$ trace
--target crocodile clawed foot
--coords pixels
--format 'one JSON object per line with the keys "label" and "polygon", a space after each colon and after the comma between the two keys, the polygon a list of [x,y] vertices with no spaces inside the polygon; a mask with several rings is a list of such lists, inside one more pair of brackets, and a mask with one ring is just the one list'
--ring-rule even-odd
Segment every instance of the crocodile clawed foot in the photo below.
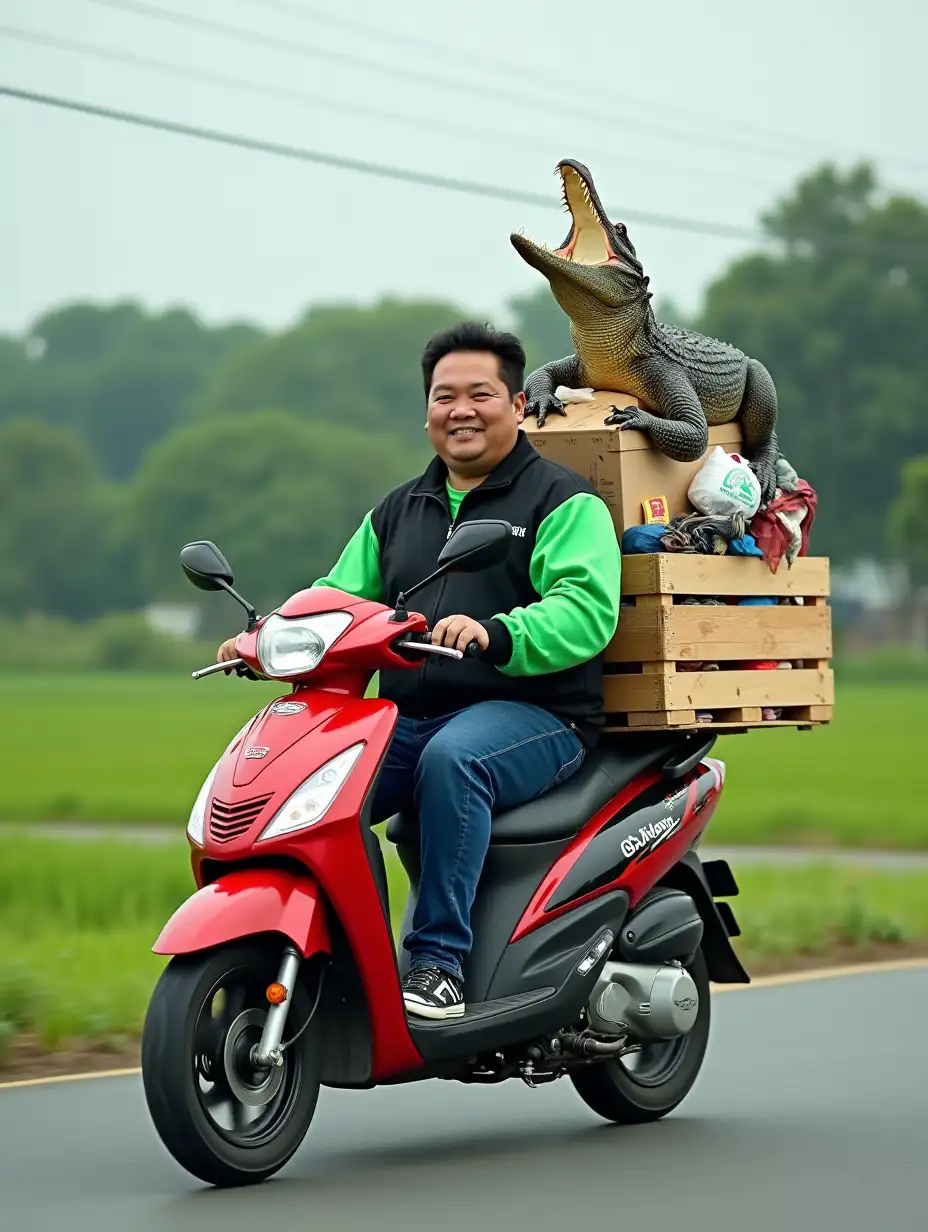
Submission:
{"label": "crocodile clawed foot", "polygon": [[775,498],[777,487],[777,478],[775,466],[770,465],[765,462],[752,463],[752,468],[761,488],[761,506],[766,507]]}
{"label": "crocodile clawed foot", "polygon": [[630,429],[646,431],[648,418],[646,413],[635,406],[628,406],[621,409],[614,406],[611,409],[612,413],[603,421],[607,425],[618,425],[622,429]]}
{"label": "crocodile clawed foot", "polygon": [[543,427],[548,414],[559,414],[566,417],[567,412],[563,403],[553,395],[543,395],[527,402],[524,413],[525,417],[536,416],[539,429]]}

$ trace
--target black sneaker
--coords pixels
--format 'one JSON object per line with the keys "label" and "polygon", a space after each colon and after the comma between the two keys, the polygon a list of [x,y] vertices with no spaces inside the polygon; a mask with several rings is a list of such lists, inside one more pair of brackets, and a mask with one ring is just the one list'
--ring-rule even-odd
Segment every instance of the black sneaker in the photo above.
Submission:
{"label": "black sneaker", "polygon": [[426,967],[410,970],[403,983],[404,1002],[408,1013],[434,1019],[441,1019],[464,1015],[465,1007],[462,982],[451,974],[436,967]]}

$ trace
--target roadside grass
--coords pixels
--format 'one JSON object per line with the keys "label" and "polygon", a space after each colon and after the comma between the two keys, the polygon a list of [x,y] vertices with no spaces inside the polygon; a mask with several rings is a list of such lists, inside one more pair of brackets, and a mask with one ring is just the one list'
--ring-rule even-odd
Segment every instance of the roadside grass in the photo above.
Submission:
{"label": "roadside grass", "polygon": [[82,676],[0,676],[0,741],[4,750],[4,772],[0,779],[0,818],[7,820],[62,820],[138,822],[185,824],[197,792],[216,759],[246,720],[286,688],[221,675],[196,682],[183,675],[144,676],[90,673]]}
{"label": "roadside grass", "polygon": [[[195,682],[181,676],[110,675],[61,677],[0,675],[0,743],[5,771],[0,776],[0,819],[173,824],[181,832],[199,787],[231,736],[270,699],[286,689],[224,676]],[[928,689],[922,684],[841,684],[839,680],[835,723],[809,732],[776,729],[720,738],[715,750],[729,765],[724,799],[710,830],[713,843],[928,849],[928,810],[920,807],[915,778],[928,728]]]}
{"label": "roadside grass", "polygon": [[[168,916],[194,888],[183,841],[174,849],[123,842],[74,842],[0,834],[0,1058],[16,1038],[30,1035],[47,1051],[76,1038],[95,1040],[96,1046],[119,1051],[140,1032],[151,990],[165,961],[149,951]],[[753,866],[735,870],[742,892],[732,903],[743,932],[736,945],[746,962],[786,967],[833,955],[845,960],[878,947],[882,953],[906,953],[923,944],[928,954],[928,872],[877,872],[822,866],[779,868]],[[405,877],[394,855],[388,854],[392,916],[398,930],[404,905]]]}

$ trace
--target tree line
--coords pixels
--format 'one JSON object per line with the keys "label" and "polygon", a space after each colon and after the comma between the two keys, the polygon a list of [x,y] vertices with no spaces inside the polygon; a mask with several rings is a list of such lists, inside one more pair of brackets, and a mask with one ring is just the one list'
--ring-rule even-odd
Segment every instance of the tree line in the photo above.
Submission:
{"label": "tree line", "polygon": [[[212,537],[232,560],[240,587],[265,609],[326,570],[364,513],[388,487],[418,472],[429,457],[419,363],[422,345],[433,332],[455,321],[485,315],[471,304],[386,298],[370,308],[338,303],[315,306],[286,331],[270,332],[244,322],[213,329],[181,308],[155,314],[136,303],[66,305],[41,316],[22,337],[0,337],[0,612],[13,617],[36,611],[83,622],[109,612],[134,611],[153,600],[193,596],[178,569],[178,548],[191,538]],[[710,285],[700,312],[687,321],[666,301],[656,314],[734,343],[769,367],[779,389],[781,450],[820,494],[812,548],[838,564],[892,555],[928,578],[928,411],[928,205],[909,197],[887,194],[866,165],[841,172],[827,165],[805,176],[761,221],[774,244],[734,262]],[[543,283],[535,292],[510,302],[510,323],[526,345],[530,367],[571,352],[565,317]]]}

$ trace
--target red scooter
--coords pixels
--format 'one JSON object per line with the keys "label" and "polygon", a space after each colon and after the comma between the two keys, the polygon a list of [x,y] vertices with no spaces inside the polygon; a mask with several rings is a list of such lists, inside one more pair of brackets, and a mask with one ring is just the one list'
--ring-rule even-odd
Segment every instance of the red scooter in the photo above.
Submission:
{"label": "red scooter", "polygon": [[[405,610],[410,597],[448,571],[476,571],[503,561],[513,529],[502,520],[461,523],[443,547],[436,572],[400,597],[395,609],[327,588],[304,589],[263,619],[232,588],[233,572],[214,544],[198,541],[183,548],[181,565],[195,586],[229,592],[248,612],[247,628],[236,641],[239,658],[192,673],[195,678],[222,671],[288,683],[293,691],[268,704],[235,736],[203,783],[187,825],[197,891],[175,912],[152,949],[170,957],[151,998],[142,1040],[142,1072],[148,1107],[164,1145],[184,1168],[210,1185],[262,1182],[289,1161],[310,1128],[321,1086],[359,1088],[433,1078],[490,1084],[515,1077],[534,1087],[566,1075],[582,1099],[601,1116],[619,1122],[652,1121],[677,1107],[697,1078],[708,1042],[711,982],[749,982],[729,940],[739,932],[726,898],[739,892],[725,861],[701,862],[695,848],[722,794],[724,764],[708,756],[715,739],[709,732],[605,735],[575,777],[535,801],[497,815],[472,914],[474,944],[464,969],[467,1013],[449,1020],[407,1018],[400,987],[408,956],[394,945],[382,849],[369,824],[373,795],[398,715],[394,703],[364,695],[378,668],[418,669],[429,654],[462,658],[460,651],[432,645],[424,616]],[[410,926],[419,876],[417,819],[400,814],[386,828],[410,880],[404,931]]]}

